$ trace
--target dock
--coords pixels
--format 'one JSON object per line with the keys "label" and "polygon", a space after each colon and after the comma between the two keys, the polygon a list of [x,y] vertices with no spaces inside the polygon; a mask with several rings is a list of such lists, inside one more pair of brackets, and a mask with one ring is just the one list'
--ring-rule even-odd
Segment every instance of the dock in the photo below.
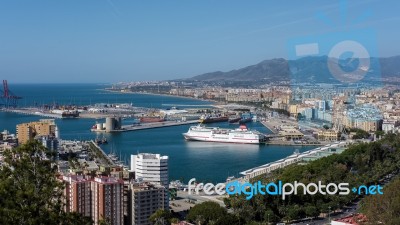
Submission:
{"label": "dock", "polygon": [[261,123],[262,124],[273,133],[276,134],[278,133],[278,131],[272,127],[269,125],[271,124],[269,124],[265,121],[260,121]]}
{"label": "dock", "polygon": [[102,161],[103,159],[103,163],[104,163],[111,166],[116,166],[116,165],[104,151],[99,145],[92,140],[89,143],[93,145],[94,147],[95,148],[90,150],[97,152],[98,153],[100,153],[96,155],[99,157]]}
{"label": "dock", "polygon": [[59,114],[47,113],[42,112],[33,110],[34,109],[2,109],[1,111],[14,113],[28,115],[33,115],[37,116],[46,117],[57,119],[63,118],[61,117],[63,116]]}
{"label": "dock", "polygon": [[[302,162],[306,159],[316,159],[327,156],[332,154],[336,154],[342,151],[347,148],[351,141],[344,141],[340,142],[334,143],[313,149],[302,153],[295,153],[285,158],[269,163],[244,171],[239,174],[244,175],[238,179],[242,181],[247,181],[257,176],[270,173],[275,170],[297,163]],[[331,149],[335,149],[335,151],[331,151]],[[336,150],[341,149],[341,151]]]}
{"label": "dock", "polygon": [[199,121],[197,120],[190,120],[186,121],[167,121],[163,122],[147,123],[138,124],[130,125],[125,125],[120,128],[122,129],[116,130],[110,130],[112,131],[102,130],[93,129],[90,131],[97,132],[123,132],[136,131],[140,130],[151,129],[167,127],[184,125],[195,124],[199,123]]}

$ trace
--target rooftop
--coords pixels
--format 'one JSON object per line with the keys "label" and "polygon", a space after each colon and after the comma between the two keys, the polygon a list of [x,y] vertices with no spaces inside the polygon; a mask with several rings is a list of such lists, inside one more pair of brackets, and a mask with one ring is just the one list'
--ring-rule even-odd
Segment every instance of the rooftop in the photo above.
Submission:
{"label": "rooftop", "polygon": [[356,215],[352,215],[345,217],[333,220],[333,221],[338,222],[344,223],[347,224],[359,225],[361,221],[362,222],[366,222],[367,220],[366,216],[362,214],[354,214]]}

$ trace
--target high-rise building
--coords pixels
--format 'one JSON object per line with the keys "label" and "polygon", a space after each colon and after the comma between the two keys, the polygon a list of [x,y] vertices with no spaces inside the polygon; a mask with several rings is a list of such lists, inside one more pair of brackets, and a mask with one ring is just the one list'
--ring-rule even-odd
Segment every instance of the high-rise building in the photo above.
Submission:
{"label": "high-rise building", "polygon": [[325,111],[326,109],[326,101],[322,100],[320,101],[318,101],[318,109],[321,111]]}
{"label": "high-rise building", "polygon": [[67,176],[63,176],[63,180],[65,184],[64,194],[65,198],[65,212],[76,212],[88,217],[91,217],[91,211],[92,207],[91,206],[92,202],[91,189],[91,179],[83,176],[75,175],[71,175]]}
{"label": "high-rise building", "polygon": [[135,179],[145,182],[149,182],[155,184],[165,187],[165,196],[164,200],[166,205],[170,204],[169,203],[169,192],[168,194],[169,186],[168,163],[168,156],[162,156],[159,154],[142,153],[137,155],[131,155],[131,171],[135,173]]}
{"label": "high-rise building", "polygon": [[25,123],[19,124],[16,126],[18,141],[19,144],[24,144],[31,140],[33,140],[36,136],[40,135],[41,136],[46,136],[48,135],[55,136],[56,130],[56,125],[54,121],[54,119],[42,119],[41,121],[35,122]]}
{"label": "high-rise building", "polygon": [[159,154],[142,153],[137,155],[131,155],[131,171],[135,172],[135,179],[140,179],[145,182],[149,182],[163,186],[167,188],[169,184],[168,169],[168,156],[162,156]]}
{"label": "high-rise building", "polygon": [[131,225],[150,225],[149,217],[155,212],[159,209],[168,209],[168,205],[164,198],[166,197],[166,191],[165,187],[159,185],[153,184],[146,182],[140,182],[138,183],[132,183],[130,187],[131,203],[131,208],[130,212],[131,216]]}
{"label": "high-rise building", "polygon": [[89,217],[93,220],[95,225],[99,225],[100,221],[105,221],[111,225],[119,225],[123,224],[123,199],[124,195],[123,190],[123,181],[113,177],[98,177],[92,178],[88,176],[72,175],[63,176],[63,180],[66,185],[64,190],[65,200],[65,212],[76,212]]}
{"label": "high-rise building", "polygon": [[107,221],[110,225],[119,225],[123,224],[123,181],[119,179],[112,177],[96,177],[91,183],[92,205],[92,218],[96,225],[103,220]]}

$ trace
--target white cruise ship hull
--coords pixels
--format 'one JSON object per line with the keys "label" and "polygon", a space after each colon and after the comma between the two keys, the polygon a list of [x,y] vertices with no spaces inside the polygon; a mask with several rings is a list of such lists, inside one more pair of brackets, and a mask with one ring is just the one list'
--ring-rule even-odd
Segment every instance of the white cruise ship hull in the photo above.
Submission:
{"label": "white cruise ship hull", "polygon": [[203,136],[196,136],[186,133],[184,133],[183,136],[184,136],[186,140],[193,141],[215,142],[228,143],[232,143],[251,144],[259,144],[263,142],[260,142],[259,138],[251,138],[233,137],[233,138],[217,136],[209,136],[211,137]]}

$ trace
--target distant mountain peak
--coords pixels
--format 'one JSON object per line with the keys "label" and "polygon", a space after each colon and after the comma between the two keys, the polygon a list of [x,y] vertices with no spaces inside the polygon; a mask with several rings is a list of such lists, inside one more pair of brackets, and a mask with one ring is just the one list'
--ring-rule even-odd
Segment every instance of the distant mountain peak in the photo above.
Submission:
{"label": "distant mountain peak", "polygon": [[[242,81],[271,81],[288,81],[293,79],[304,82],[331,82],[335,79],[330,73],[327,67],[328,56],[309,56],[294,60],[288,60],[281,58],[275,58],[262,61],[256,64],[225,72],[217,71],[198,75],[185,80],[206,81],[210,82],[227,81],[239,82]],[[379,58],[373,57],[371,59],[370,71],[380,71],[379,75],[383,77],[400,75],[400,56],[394,56],[392,57]]]}

